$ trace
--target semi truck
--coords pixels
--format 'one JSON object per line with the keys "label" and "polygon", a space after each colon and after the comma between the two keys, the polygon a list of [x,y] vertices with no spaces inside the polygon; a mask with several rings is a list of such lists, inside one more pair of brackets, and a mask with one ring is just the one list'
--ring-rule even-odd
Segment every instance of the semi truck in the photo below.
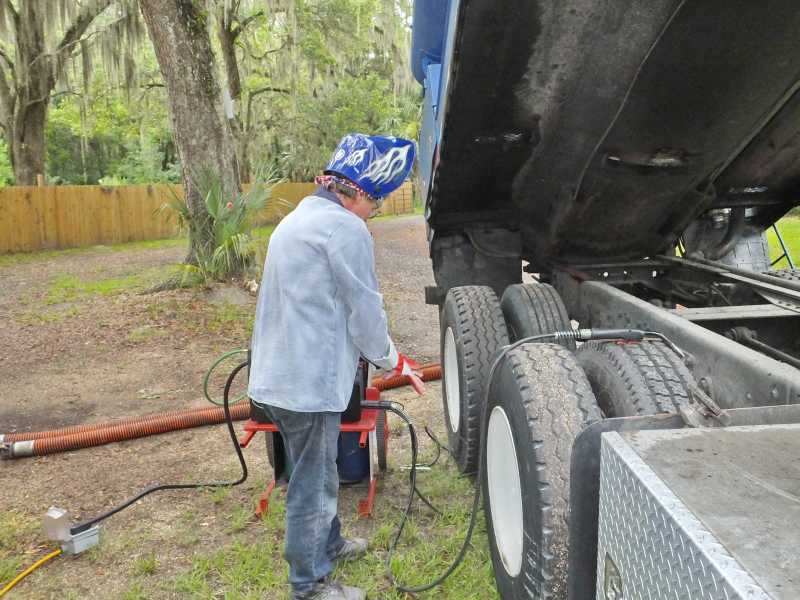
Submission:
{"label": "semi truck", "polygon": [[[425,290],[427,302],[440,307],[443,414],[457,468],[480,478],[494,577],[502,599],[665,599],[800,598],[800,278],[775,224],[800,202],[800,7],[793,0],[415,0],[413,10],[411,68],[423,91],[418,173],[435,284]],[[766,235],[769,230],[783,251],[771,259]]]}

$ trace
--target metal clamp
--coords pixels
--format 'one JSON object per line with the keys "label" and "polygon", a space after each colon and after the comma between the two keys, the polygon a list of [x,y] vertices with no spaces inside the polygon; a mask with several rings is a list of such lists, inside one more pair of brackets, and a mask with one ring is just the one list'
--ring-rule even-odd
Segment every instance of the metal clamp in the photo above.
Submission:
{"label": "metal clamp", "polygon": [[686,405],[680,407],[679,412],[687,426],[695,428],[712,426],[715,420],[719,426],[726,426],[731,423],[731,419],[727,412],[723,409],[703,390],[695,383],[690,383],[689,388],[691,393],[690,404]]}

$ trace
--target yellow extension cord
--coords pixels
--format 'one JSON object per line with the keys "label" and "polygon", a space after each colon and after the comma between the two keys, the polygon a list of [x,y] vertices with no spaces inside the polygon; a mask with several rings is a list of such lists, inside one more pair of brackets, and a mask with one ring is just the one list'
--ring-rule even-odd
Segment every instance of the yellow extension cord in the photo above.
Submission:
{"label": "yellow extension cord", "polygon": [[59,548],[40,559],[33,564],[18,575],[5,586],[0,592],[0,598],[4,597],[15,585],[39,567],[50,560],[61,554],[62,550]]}

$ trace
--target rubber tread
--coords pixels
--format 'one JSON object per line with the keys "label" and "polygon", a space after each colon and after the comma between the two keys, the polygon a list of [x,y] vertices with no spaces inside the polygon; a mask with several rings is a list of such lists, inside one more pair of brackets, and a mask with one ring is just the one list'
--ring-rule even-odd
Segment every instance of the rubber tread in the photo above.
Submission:
{"label": "rubber tread", "polygon": [[[265,439],[266,451],[269,464],[272,470],[272,474],[277,484],[282,485],[288,483],[287,462],[282,440],[279,433],[275,432],[265,432]],[[280,461],[278,455],[278,451],[280,454]]]}
{"label": "rubber tread", "polygon": [[[447,409],[446,385],[443,381],[442,391],[444,406],[444,415],[447,426],[450,448],[460,472],[473,474],[477,469],[479,453],[480,420],[484,404],[486,380],[497,351],[509,342],[506,326],[497,296],[489,286],[463,286],[450,289],[446,298],[443,313],[441,333],[441,357],[444,365],[444,341],[447,328],[452,327],[457,351],[460,383],[460,422],[457,433],[453,432]],[[443,372],[443,379],[448,375]]]}
{"label": "rubber tread", "polygon": [[[603,419],[588,381],[572,352],[556,344],[528,343],[510,351],[495,378],[487,410],[487,416],[494,406],[501,405],[512,420],[522,487],[524,515],[523,569],[516,578],[509,578],[496,551],[487,483],[484,452],[483,478],[484,504],[492,558],[499,590],[502,598],[538,598],[543,600],[566,599],[568,561],[570,470],[571,451],[575,438],[586,426]],[[522,418],[516,418],[515,405],[523,410]],[[484,437],[488,426],[488,417],[483,427]],[[520,431],[522,440],[515,439]]]}
{"label": "rubber tread", "polygon": [[376,440],[377,448],[376,448],[378,467],[381,472],[386,471],[387,467],[387,428],[388,424],[386,411],[380,410],[377,415],[376,424]]}
{"label": "rubber tread", "polygon": [[274,433],[267,431],[265,434],[265,445],[269,466],[275,469],[276,456],[275,453],[275,445],[273,437]]}
{"label": "rubber tread", "polygon": [[689,403],[691,397],[690,384],[694,381],[691,374],[679,356],[667,345],[660,341],[645,341],[632,344],[622,344],[611,342],[588,342],[577,351],[577,360],[586,373],[601,409],[607,417],[636,416],[678,412],[680,406]]}
{"label": "rubber tread", "polygon": [[[502,295],[501,306],[509,332],[509,336],[512,342],[528,337],[558,331],[570,331],[572,327],[565,305],[557,292],[551,285],[543,283],[529,283],[509,286]],[[575,340],[566,340],[559,344],[574,351],[576,347]]]}

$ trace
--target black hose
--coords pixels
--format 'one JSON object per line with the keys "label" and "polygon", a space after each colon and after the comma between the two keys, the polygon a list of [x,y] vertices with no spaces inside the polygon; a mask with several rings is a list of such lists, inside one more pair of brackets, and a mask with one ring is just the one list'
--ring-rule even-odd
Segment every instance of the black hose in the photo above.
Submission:
{"label": "black hose", "polygon": [[242,474],[238,480],[231,482],[220,482],[177,484],[162,484],[149,487],[141,492],[108,511],[96,517],[86,520],[71,527],[70,534],[75,535],[87,530],[94,525],[123,510],[140,499],[156,491],[169,490],[194,489],[208,487],[230,487],[238,485],[244,482],[248,476],[247,466],[235,432],[229,406],[229,394],[232,383],[236,376],[241,370],[249,365],[249,361],[244,361],[235,368],[228,377],[224,390],[223,407],[229,434],[240,463]]}
{"label": "black hose", "polygon": [[446,573],[432,582],[423,586],[411,587],[402,584],[395,579],[391,566],[392,560],[402,533],[412,510],[413,500],[418,491],[416,486],[418,446],[418,441],[415,429],[409,417],[401,410],[396,407],[393,402],[379,401],[377,402],[363,402],[361,407],[388,410],[395,413],[407,424],[411,441],[412,462],[409,476],[410,480],[410,490],[406,506],[394,537],[389,547],[386,560],[387,576],[391,584],[399,590],[406,593],[415,593],[425,591],[437,586],[446,579],[461,562],[466,552],[467,546],[475,524],[477,512],[476,508],[479,498],[477,494],[473,505],[472,516],[466,542],[455,562]]}
{"label": "black hose", "polygon": [[449,448],[440,442],[439,440],[427,425],[424,428],[425,433],[435,445],[437,450],[435,456],[431,462],[418,465],[416,466],[421,467],[430,468],[436,465],[441,457],[442,451],[444,451],[452,455],[452,453]]}

